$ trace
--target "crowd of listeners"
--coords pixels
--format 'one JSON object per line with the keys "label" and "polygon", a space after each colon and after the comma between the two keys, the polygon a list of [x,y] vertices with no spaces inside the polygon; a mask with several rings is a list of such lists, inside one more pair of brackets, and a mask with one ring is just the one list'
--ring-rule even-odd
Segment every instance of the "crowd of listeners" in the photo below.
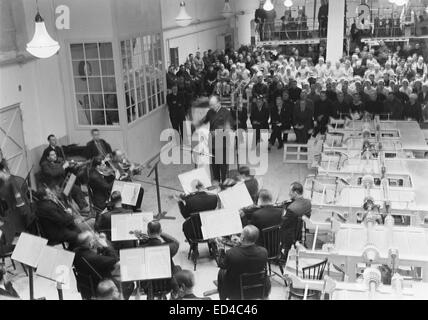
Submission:
{"label": "crowd of listeners", "polygon": [[168,102],[172,123],[175,128],[184,120],[194,100],[201,96],[218,95],[223,98],[230,97],[233,108],[237,108],[239,120],[236,125],[246,130],[248,117],[254,129],[272,129],[271,145],[278,140],[280,148],[287,139],[287,133],[293,130],[299,143],[306,143],[309,137],[325,131],[330,118],[348,118],[359,119],[366,112],[379,115],[392,120],[411,120],[422,122],[428,118],[428,85],[427,78],[428,70],[421,44],[401,46],[392,49],[381,41],[377,47],[359,46],[349,55],[344,55],[340,62],[326,61],[325,46],[314,47],[310,46],[302,57],[296,47],[286,55],[280,52],[266,50],[262,47],[243,46],[238,51],[210,50],[189,55],[186,62],[178,67],[170,66],[167,74]]}

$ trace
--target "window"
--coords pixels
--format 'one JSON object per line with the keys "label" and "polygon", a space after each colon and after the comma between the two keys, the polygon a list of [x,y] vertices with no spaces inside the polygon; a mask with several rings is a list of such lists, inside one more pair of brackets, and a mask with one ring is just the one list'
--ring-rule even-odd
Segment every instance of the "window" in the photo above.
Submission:
{"label": "window", "polygon": [[107,126],[119,126],[119,118],[113,56],[112,43],[84,43],[82,44],[70,44],[73,72],[73,78],[75,91],[77,115],[79,125]]}
{"label": "window", "polygon": [[164,72],[161,46],[162,44],[160,34],[155,34],[121,41],[121,51],[124,82],[124,86],[128,123],[131,123],[147,114],[165,103],[164,88]]}

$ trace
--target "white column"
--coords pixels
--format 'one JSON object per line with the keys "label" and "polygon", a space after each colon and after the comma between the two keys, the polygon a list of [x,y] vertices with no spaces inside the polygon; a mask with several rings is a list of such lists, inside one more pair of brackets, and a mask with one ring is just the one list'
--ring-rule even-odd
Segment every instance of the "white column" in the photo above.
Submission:
{"label": "white column", "polygon": [[327,37],[327,61],[331,61],[333,65],[342,58],[343,54],[344,23],[345,1],[343,0],[329,0],[328,26]]}

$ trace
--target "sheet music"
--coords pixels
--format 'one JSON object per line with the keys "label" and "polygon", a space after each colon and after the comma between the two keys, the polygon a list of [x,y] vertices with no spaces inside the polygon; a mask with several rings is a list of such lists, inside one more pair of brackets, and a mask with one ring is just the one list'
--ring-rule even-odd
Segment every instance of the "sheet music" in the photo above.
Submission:
{"label": "sheet music", "polygon": [[203,185],[204,188],[208,188],[212,185],[211,180],[210,172],[208,167],[200,167],[202,168],[195,169],[185,173],[178,175],[179,180],[185,193],[188,194],[196,191],[195,187],[196,183],[196,181],[200,181]]}
{"label": "sheet music", "polygon": [[115,214],[111,215],[111,237],[112,241],[117,241],[138,240],[133,234],[129,233],[135,231],[147,232],[147,224],[153,220],[153,212],[144,212],[142,213],[127,213]]}
{"label": "sheet music", "polygon": [[203,212],[200,213],[201,225],[201,229],[203,236],[204,240],[212,239],[220,237],[232,235],[241,233],[243,227],[240,215],[238,210],[230,210],[225,209],[221,210],[218,210]]}
{"label": "sheet music", "polygon": [[119,191],[121,194],[122,199],[122,203],[127,205],[134,206],[135,206],[137,201],[139,192],[141,187],[140,184],[136,183],[125,182],[116,180],[113,185],[112,189],[112,193],[115,191]]}
{"label": "sheet music", "polygon": [[66,184],[64,188],[63,193],[65,196],[69,196],[70,192],[74,185],[76,180],[76,176],[74,174],[70,174],[70,175]]}
{"label": "sheet music", "polygon": [[21,233],[12,255],[12,259],[19,262],[34,268],[36,268],[39,262],[42,251],[47,244],[48,240],[43,238],[32,235],[25,233]]}
{"label": "sheet music", "polygon": [[218,195],[224,209],[241,209],[250,206],[254,204],[252,199],[245,184],[246,183],[240,183],[226,190],[219,193]]}
{"label": "sheet music", "polygon": [[71,274],[72,266],[74,259],[75,253],[73,252],[60,249],[50,246],[45,246],[41,254],[39,263],[37,267],[37,274],[42,277],[64,284],[68,284]]}
{"label": "sheet music", "polygon": [[171,278],[172,275],[171,270],[171,263],[170,250],[168,245],[160,246],[120,250],[121,281],[124,282],[144,280],[162,279]]}

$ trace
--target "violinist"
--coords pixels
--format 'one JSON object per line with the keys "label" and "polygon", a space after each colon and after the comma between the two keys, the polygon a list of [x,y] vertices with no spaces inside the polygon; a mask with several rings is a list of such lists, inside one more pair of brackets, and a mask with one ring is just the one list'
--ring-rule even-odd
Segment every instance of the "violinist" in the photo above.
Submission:
{"label": "violinist", "polygon": [[[257,227],[261,234],[264,229],[276,226],[280,226],[282,222],[282,218],[283,210],[280,208],[274,207],[273,202],[272,194],[268,190],[262,189],[259,194],[259,209],[254,212],[251,217],[251,224]],[[259,245],[263,245],[263,237],[259,237],[257,244]]]}
{"label": "violinist", "polygon": [[[59,158],[54,150],[50,150],[46,159],[46,160],[42,162],[41,167],[41,173],[43,182],[50,186],[61,186],[65,180],[68,170],[70,167],[70,163]],[[82,191],[79,186],[73,185],[70,192],[71,197],[75,201],[82,213],[89,213],[89,206],[85,199],[84,195]]]}
{"label": "violinist", "polygon": [[66,158],[64,153],[62,147],[58,146],[57,143],[57,139],[54,134],[50,134],[47,139],[49,144],[47,148],[45,149],[39,162],[40,166],[42,166],[43,162],[47,160],[48,156],[49,158],[50,151],[55,151],[55,152],[57,156],[60,161],[64,161]]}
{"label": "violinist", "polygon": [[112,153],[112,149],[110,145],[104,140],[100,138],[100,133],[98,129],[93,129],[91,130],[92,140],[88,142],[86,146],[85,153],[87,159],[91,159],[95,157],[100,155],[104,158],[105,158],[110,154]]}
{"label": "violinist", "polygon": [[191,214],[199,212],[214,210],[217,208],[218,203],[218,199],[217,195],[209,193],[204,190],[204,185],[198,179],[195,183],[196,192],[187,195],[183,194],[179,195],[179,201],[182,203],[181,208],[181,213],[184,219],[189,218]]}
{"label": "violinist", "polygon": [[92,202],[95,207],[96,211],[101,212],[106,208],[114,182],[114,175],[108,169],[102,156],[98,156],[93,159],[92,163],[92,167],[89,174],[89,180],[88,185],[92,192]]}

